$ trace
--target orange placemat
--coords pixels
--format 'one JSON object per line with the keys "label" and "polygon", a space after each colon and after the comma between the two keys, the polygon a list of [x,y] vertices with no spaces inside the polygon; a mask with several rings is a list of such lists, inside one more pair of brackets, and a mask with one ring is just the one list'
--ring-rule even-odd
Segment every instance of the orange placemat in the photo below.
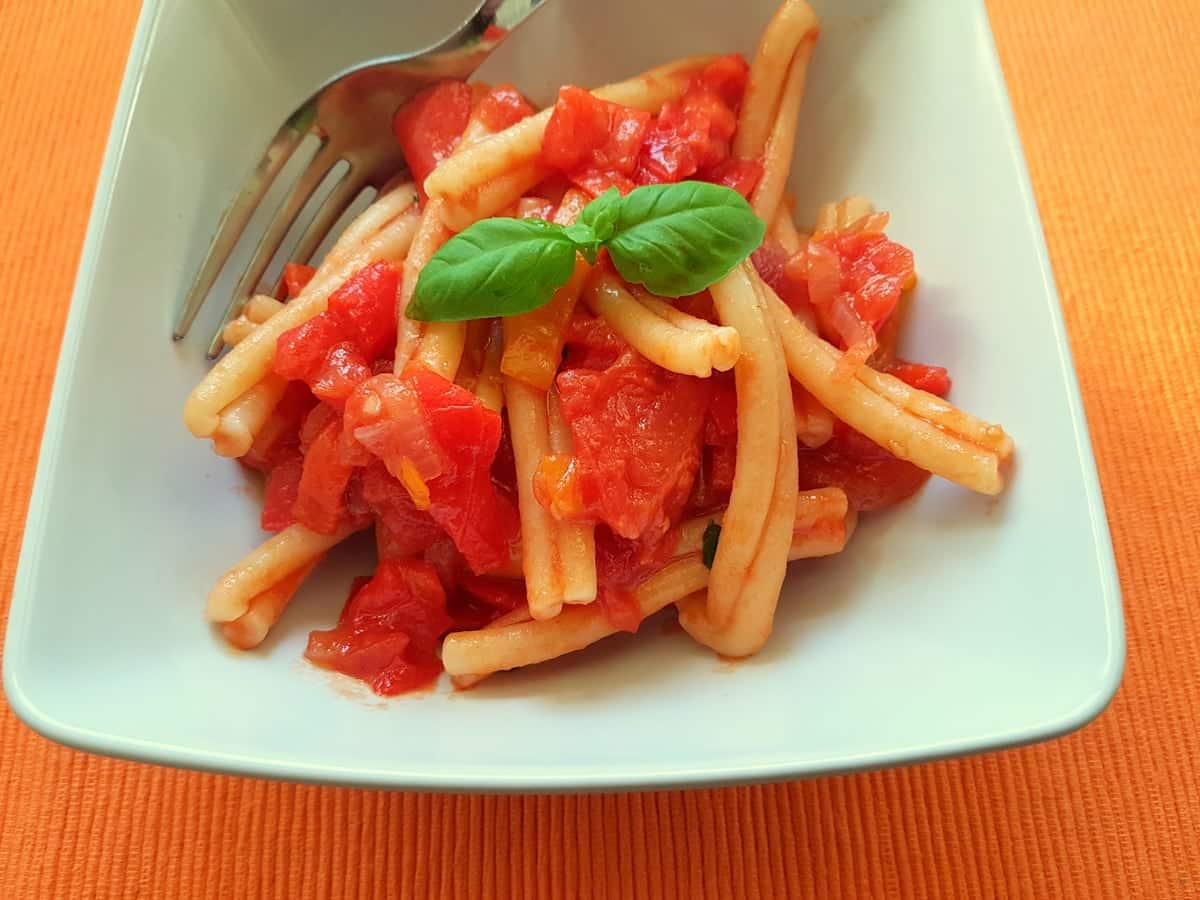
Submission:
{"label": "orange placemat", "polygon": [[[85,756],[38,738],[0,707],[0,898],[80,897],[733,897],[1200,897],[1200,457],[1194,448],[1200,387],[1187,372],[1200,341],[1200,152],[1196,140],[1200,117],[1200,9],[1193,0],[1090,1],[991,0],[990,7],[1045,223],[1096,445],[1127,609],[1129,660],[1125,683],[1109,711],[1083,732],[1049,744],[981,757],[859,776],[730,790],[554,798],[448,797],[297,786],[175,771]],[[0,71],[6,94],[0,266],[6,309],[0,333],[0,597],[10,593],[52,372],[96,176],[137,11],[137,0],[5,0],[0,6]]]}

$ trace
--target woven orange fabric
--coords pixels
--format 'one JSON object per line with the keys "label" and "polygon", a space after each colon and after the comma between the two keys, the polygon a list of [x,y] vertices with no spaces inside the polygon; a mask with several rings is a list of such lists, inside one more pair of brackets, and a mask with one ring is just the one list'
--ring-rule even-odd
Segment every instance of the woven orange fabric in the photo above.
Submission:
{"label": "woven orange fabric", "polygon": [[[1197,379],[1174,375],[1195,363],[1200,336],[1200,157],[1195,129],[1200,122],[1200,14],[1194,0],[1089,1],[990,0],[991,11],[1062,293],[1105,489],[1127,609],[1130,658],[1124,685],[1108,713],[1075,736],[1032,748],[882,773],[734,790],[554,798],[449,797],[306,787],[173,771],[85,756],[45,742],[0,706],[0,895],[14,900],[79,897],[689,897],[1200,897],[1200,477],[1193,442],[1199,424]],[[138,6],[137,0],[5,0],[0,6],[0,71],[6,92],[0,266],[6,309],[0,339],[0,597],[10,593],[52,372],[93,189]]]}

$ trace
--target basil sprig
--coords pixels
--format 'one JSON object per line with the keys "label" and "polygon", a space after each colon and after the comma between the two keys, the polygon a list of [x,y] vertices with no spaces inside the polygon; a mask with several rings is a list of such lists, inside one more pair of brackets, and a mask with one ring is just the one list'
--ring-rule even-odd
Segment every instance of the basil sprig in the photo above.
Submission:
{"label": "basil sprig", "polygon": [[616,270],[628,282],[640,284],[659,296],[676,297],[696,293],[718,281],[759,246],[766,228],[740,193],[708,182],[687,181],[674,184],[642,186],[622,197],[614,187],[586,205],[577,222],[566,227],[538,219],[493,218],[481,220],[448,240],[423,268],[405,314],[410,318],[428,321],[455,321],[520,314],[543,306],[571,276],[577,251],[593,263],[601,248],[607,248]]}

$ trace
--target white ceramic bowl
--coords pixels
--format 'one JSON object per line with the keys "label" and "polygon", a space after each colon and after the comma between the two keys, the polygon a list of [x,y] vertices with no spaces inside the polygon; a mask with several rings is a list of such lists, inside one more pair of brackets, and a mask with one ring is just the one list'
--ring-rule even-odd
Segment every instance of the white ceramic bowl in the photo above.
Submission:
{"label": "white ceramic bowl", "polygon": [[[1010,429],[1020,458],[1010,491],[995,502],[934,482],[912,503],[866,520],[847,551],[835,559],[794,566],[766,652],[731,666],[655,622],[556,664],[498,677],[468,694],[436,693],[384,701],[301,660],[307,631],[335,620],[350,576],[368,570],[362,547],[341,551],[305,589],[264,648],[248,655],[231,651],[204,625],[203,600],[214,577],[261,539],[255,493],[239,468],[184,432],[181,402],[204,370],[202,344],[212,312],[183,345],[168,340],[170,320],[222,208],[278,121],[322,78],[359,57],[421,46],[460,13],[451,3],[423,12],[378,0],[349,15],[318,1],[221,3],[148,0],[137,33],[102,174],[66,332],[14,594],[3,668],[8,699],[25,722],[55,740],[91,751],[176,765],[286,778],[412,788],[545,790],[699,784],[801,776],[910,762],[1034,741],[1077,728],[1102,709],[1119,683],[1124,651],[1120,602],[1100,491],[1037,215],[982,3],[855,0],[823,2],[824,24],[800,128],[794,187],[802,210],[857,190],[893,213],[892,235],[914,248],[922,276],[906,348],[910,356],[950,367],[955,402]],[[599,84],[688,52],[752,50],[774,0],[733,5],[721,0],[555,0],[489,62],[482,77],[514,79],[542,103],[560,82]]]}

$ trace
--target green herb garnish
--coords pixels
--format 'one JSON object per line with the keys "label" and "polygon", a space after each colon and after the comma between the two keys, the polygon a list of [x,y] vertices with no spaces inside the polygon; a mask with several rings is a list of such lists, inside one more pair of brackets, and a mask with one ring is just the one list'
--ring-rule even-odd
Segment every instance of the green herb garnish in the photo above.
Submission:
{"label": "green herb garnish", "polygon": [[409,318],[428,321],[456,321],[519,314],[543,306],[572,275],[576,251],[593,263],[601,248],[607,248],[616,271],[627,281],[643,285],[656,295],[674,297],[697,293],[719,280],[758,247],[766,228],[741,195],[725,186],[687,180],[677,184],[641,186],[622,198],[614,187],[587,205],[574,225],[563,226],[537,219],[494,218],[481,220],[448,240],[424,266],[406,313]]}
{"label": "green herb garnish", "polygon": [[702,539],[702,562],[707,568],[711,569],[714,561],[721,532],[721,526],[715,521],[710,521],[705,529]]}

